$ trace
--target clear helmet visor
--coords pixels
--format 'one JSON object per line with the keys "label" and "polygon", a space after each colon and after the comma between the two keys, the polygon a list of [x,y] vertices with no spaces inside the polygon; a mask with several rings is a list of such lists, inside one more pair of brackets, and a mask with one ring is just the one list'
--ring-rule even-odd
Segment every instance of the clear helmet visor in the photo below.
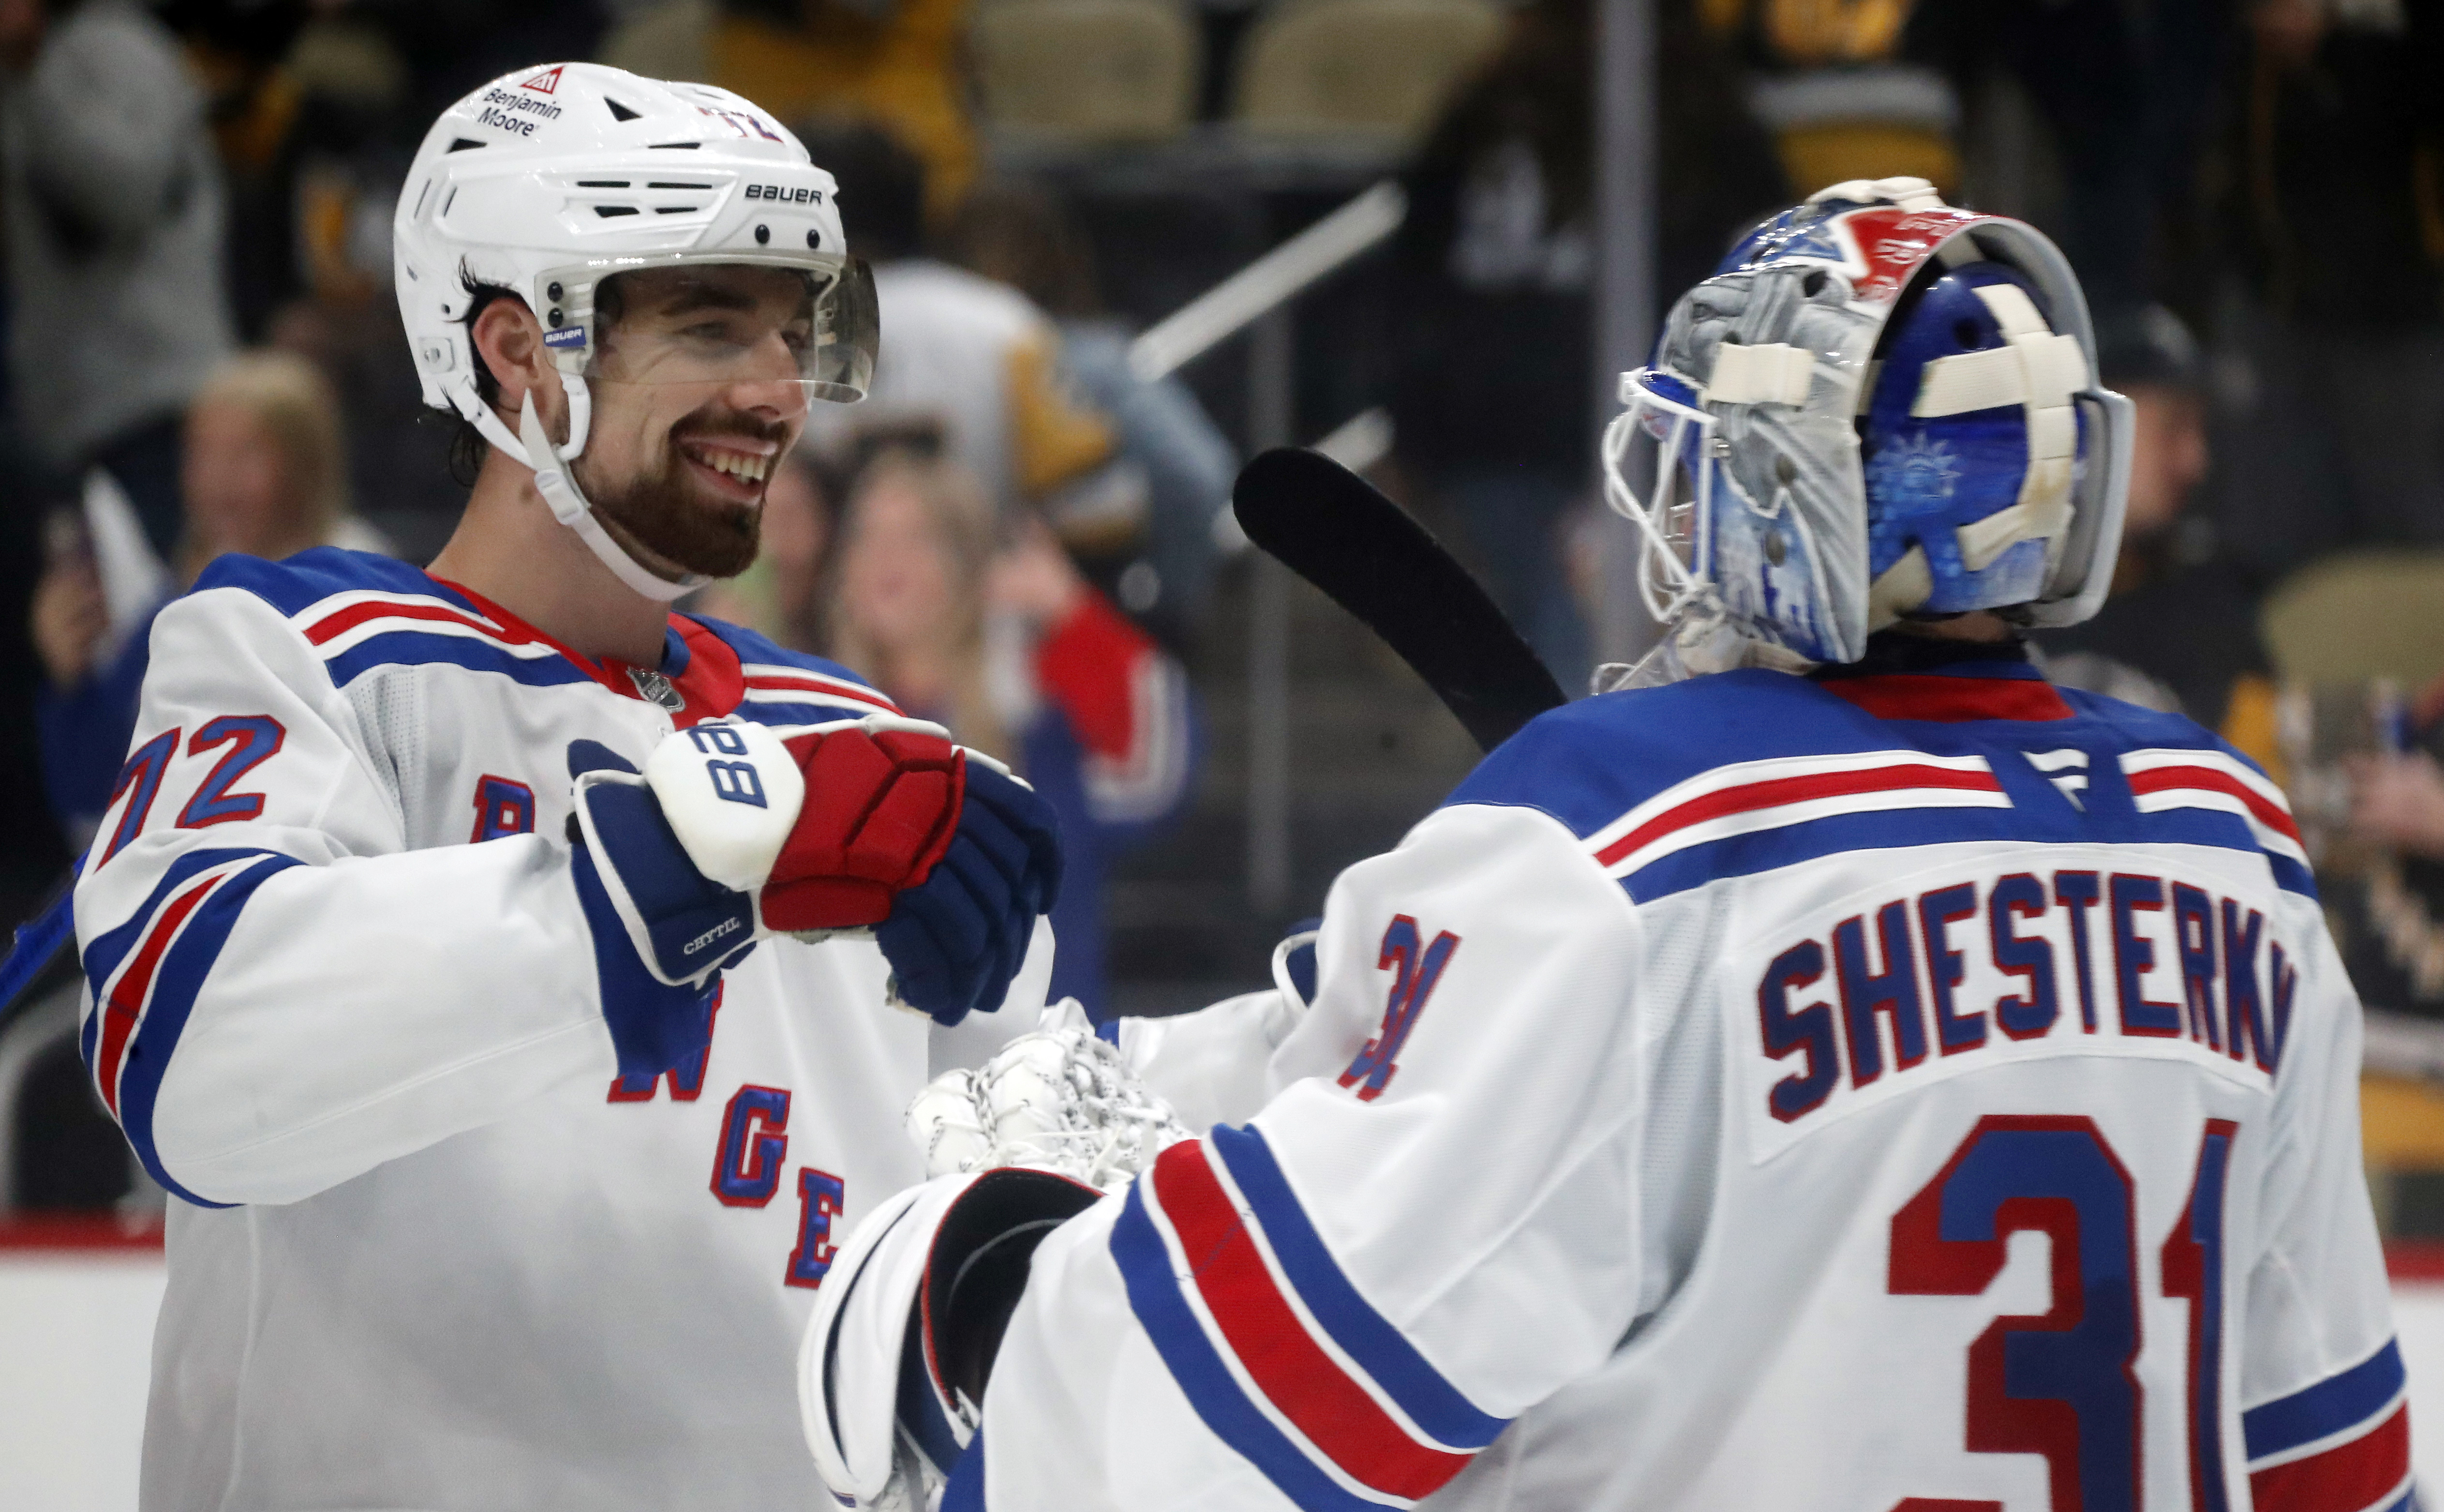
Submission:
{"label": "clear helmet visor", "polygon": [[872,275],[861,259],[799,253],[757,257],[728,251],[715,255],[674,254],[589,265],[545,275],[543,291],[548,305],[546,340],[560,366],[595,383],[721,386],[795,383],[807,398],[850,402],[863,397],[871,383],[879,340],[879,313]]}

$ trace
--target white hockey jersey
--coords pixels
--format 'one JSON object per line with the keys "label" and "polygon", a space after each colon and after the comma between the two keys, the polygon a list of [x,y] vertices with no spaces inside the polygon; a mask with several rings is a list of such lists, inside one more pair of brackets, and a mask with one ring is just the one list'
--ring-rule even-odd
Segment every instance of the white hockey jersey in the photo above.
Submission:
{"label": "white hockey jersey", "polygon": [[1083,1512],[1282,1507],[1354,1512],[1419,1502],[1456,1512],[2359,1512],[2411,1504],[2403,1372],[2358,1152],[2359,1008],[2327,937],[2285,801],[2264,776],[2189,722],[2046,685],[2023,661],[1996,659],[1816,682],[1755,670],[1590,700],[1546,715],[1499,750],[1396,851],[1348,870],[1325,908],[1313,1007],[1271,1056],[1272,1100],[1245,1127],[1217,1127],[1044,1242],[945,1506]]}
{"label": "white hockey jersey", "polygon": [[75,896],[91,1005],[83,1028],[87,1065],[146,1169],[172,1192],[168,1291],[157,1330],[142,1484],[146,1510],[810,1508],[825,1504],[789,1404],[794,1339],[847,1223],[921,1173],[898,1114],[931,1072],[927,1021],[883,1007],[886,965],[871,943],[768,941],[724,980],[708,1041],[664,1074],[620,1077],[566,841],[569,743],[592,739],[639,765],[671,728],[726,712],[783,725],[858,715],[890,704],[843,672],[730,626],[672,617],[663,666],[640,671],[575,655],[491,604],[393,561],[325,548],[280,563],[224,557],[157,621],[136,744]]}

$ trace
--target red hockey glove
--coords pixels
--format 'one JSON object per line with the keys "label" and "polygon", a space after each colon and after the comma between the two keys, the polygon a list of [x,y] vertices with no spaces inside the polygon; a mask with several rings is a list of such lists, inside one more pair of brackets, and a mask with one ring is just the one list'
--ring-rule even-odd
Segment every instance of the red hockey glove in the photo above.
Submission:
{"label": "red hockey glove", "polygon": [[805,781],[804,804],[760,894],[763,927],[783,933],[878,925],[890,913],[895,894],[924,882],[952,841],[965,791],[965,754],[935,727],[873,720],[786,736],[784,741]]}

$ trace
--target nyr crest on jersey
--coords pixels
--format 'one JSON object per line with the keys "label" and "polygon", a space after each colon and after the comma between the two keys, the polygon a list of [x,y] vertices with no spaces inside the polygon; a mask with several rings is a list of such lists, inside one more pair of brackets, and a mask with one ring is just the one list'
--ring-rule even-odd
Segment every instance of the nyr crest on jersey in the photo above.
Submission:
{"label": "nyr crest on jersey", "polygon": [[1999,1062],[2072,1054],[2172,1055],[2264,1088],[2277,1070],[2290,1024],[2298,964],[2258,907],[2160,871],[2111,870],[2117,857],[2093,870],[2075,864],[1949,880],[1835,910],[1797,936],[1769,941],[1761,966],[1731,1010],[1750,1049],[1746,1083],[1758,1160],[1779,1152],[1809,1129],[1953,1075]]}

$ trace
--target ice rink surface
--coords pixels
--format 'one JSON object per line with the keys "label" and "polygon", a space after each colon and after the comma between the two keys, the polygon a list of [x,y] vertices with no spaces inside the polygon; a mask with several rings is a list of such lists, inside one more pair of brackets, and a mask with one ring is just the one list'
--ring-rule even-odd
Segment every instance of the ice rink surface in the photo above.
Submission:
{"label": "ice rink surface", "polygon": [[[139,1453],[153,1321],[163,1289],[163,1266],[157,1252],[74,1254],[37,1251],[0,1255],[0,1508],[28,1512],[132,1512],[137,1503]],[[2400,1341],[2410,1374],[2415,1461],[2444,1483],[2444,1280],[2398,1282],[2395,1302]]]}

